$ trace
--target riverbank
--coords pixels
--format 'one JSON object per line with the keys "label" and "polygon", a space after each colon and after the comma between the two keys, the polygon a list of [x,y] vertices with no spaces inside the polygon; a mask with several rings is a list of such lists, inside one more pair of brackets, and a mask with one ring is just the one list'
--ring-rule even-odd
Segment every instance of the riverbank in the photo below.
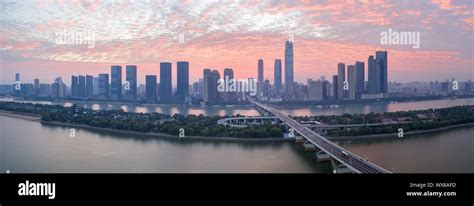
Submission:
{"label": "riverbank", "polygon": [[[353,136],[327,137],[326,138],[333,141],[344,141],[365,140],[385,139],[396,138],[400,138],[397,133],[388,133],[386,134],[379,134],[367,135]],[[432,133],[444,131],[453,129],[458,128],[474,126],[474,122],[470,123],[467,123],[463,124],[453,125],[445,127],[438,128],[425,130],[420,130],[408,132],[404,133],[404,138],[415,135]]]}
{"label": "riverbank", "polygon": [[[179,138],[178,136],[161,133],[149,133],[130,131],[107,128],[103,128],[86,125],[65,123],[59,122],[41,121],[41,116],[32,114],[22,113],[0,110],[0,116],[4,116],[38,122],[45,125],[58,126],[71,128],[79,128],[93,131],[106,132],[128,135],[139,136],[151,138],[163,138],[177,140],[188,140],[211,141],[236,142],[293,142],[295,138],[246,138],[224,137],[215,137],[193,136],[187,136]],[[355,136],[325,137],[332,141],[346,141],[369,140],[399,138],[396,133],[389,133],[387,134],[381,134],[367,135]],[[433,129],[413,131],[404,133],[404,138],[415,135],[433,133],[457,128],[474,126],[474,123],[467,123],[465,124],[453,125],[445,127]]]}
{"label": "riverbank", "polygon": [[60,122],[40,121],[41,124],[48,125],[58,126],[71,128],[79,128],[94,131],[108,132],[129,135],[134,135],[146,137],[163,138],[177,140],[191,140],[212,141],[235,142],[287,142],[294,141],[294,138],[245,138],[223,137],[212,137],[196,136],[192,136],[178,137],[178,136],[161,133],[153,133],[147,132],[149,133],[131,131],[121,130],[116,129],[95,127],[87,125],[77,124],[64,123]]}
{"label": "riverbank", "polygon": [[0,110],[0,116],[4,116],[21,119],[38,122],[42,121],[41,120],[41,116],[39,115],[30,114],[15,112]]}

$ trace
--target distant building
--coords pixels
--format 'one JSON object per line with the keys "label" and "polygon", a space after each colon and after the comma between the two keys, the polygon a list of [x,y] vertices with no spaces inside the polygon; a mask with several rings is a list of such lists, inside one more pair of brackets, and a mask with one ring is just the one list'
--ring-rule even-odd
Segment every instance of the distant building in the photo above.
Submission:
{"label": "distant building", "polygon": [[181,62],[177,62],[177,89],[176,93],[177,99],[179,103],[184,103],[187,96],[188,98],[189,94],[189,62],[183,61],[179,61]]}
{"label": "distant building", "polygon": [[264,61],[261,59],[259,59],[258,62],[258,82],[262,83],[264,80],[263,81],[264,77]]}
{"label": "distant building", "polygon": [[113,100],[121,100],[122,98],[122,66],[111,66],[111,73],[110,92],[110,98]]}
{"label": "distant building", "polygon": [[355,99],[356,97],[356,82],[357,82],[356,78],[355,69],[354,65],[349,65],[347,67],[347,71],[348,77],[347,79],[349,88],[348,93],[348,98],[351,99]]}
{"label": "distant building", "polygon": [[127,100],[132,101],[136,101],[137,99],[137,66],[135,65],[126,65],[126,80],[127,84],[125,90],[125,95]]}
{"label": "distant building", "polygon": [[376,68],[377,80],[378,78],[380,82],[377,81],[378,85],[379,83],[378,87],[380,88],[380,92],[385,93],[389,92],[388,91],[388,58],[387,51],[377,51],[376,54]]}
{"label": "distant building", "polygon": [[79,84],[78,77],[73,75],[71,77],[71,96],[74,97],[79,97]]}
{"label": "distant building", "polygon": [[374,56],[370,55],[368,59],[368,83],[367,92],[371,94],[374,94],[380,92],[379,84],[380,80],[380,72],[377,72],[376,64],[375,61]]}
{"label": "distant building", "polygon": [[160,102],[171,102],[172,94],[172,64],[169,62],[161,62],[160,65]]}
{"label": "distant building", "polygon": [[100,101],[101,100],[105,100],[109,99],[109,91],[110,93],[109,86],[109,74],[99,74],[99,93],[98,93]]}
{"label": "distant building", "polygon": [[99,94],[99,78],[97,77],[93,77],[93,95],[95,96]]}
{"label": "distant building", "polygon": [[338,63],[338,96],[337,94],[338,99],[343,99],[345,95],[344,85],[344,81],[346,81],[345,72],[345,64],[343,63]]}
{"label": "distant building", "polygon": [[[224,102],[230,102],[234,100],[235,96],[235,92],[229,91],[225,91],[220,94],[222,94],[222,98]],[[224,78],[223,76],[224,81],[230,81],[227,83],[230,83],[234,78],[234,74],[232,69],[230,68],[225,68],[224,71]]]}
{"label": "distant building", "polygon": [[277,94],[280,94],[282,87],[282,70],[281,59],[276,59],[274,65],[274,86]]}
{"label": "distant building", "polygon": [[85,76],[81,75],[79,75],[78,80],[78,97],[85,97],[86,91],[86,83]]}
{"label": "distant building", "polygon": [[54,82],[51,86],[51,95],[53,98],[60,99],[64,98],[66,94],[66,86],[63,82],[61,77],[57,77]]}
{"label": "distant building", "polygon": [[94,87],[94,77],[90,75],[86,75],[86,97],[93,97],[94,93],[93,95],[94,91],[93,93]]}
{"label": "distant building", "polygon": [[293,42],[291,41],[286,41],[285,44],[285,80],[286,94],[289,95],[293,92],[294,73],[294,69],[293,56],[294,56],[293,49]]}
{"label": "distant building", "polygon": [[219,99],[219,93],[217,89],[217,83],[220,78],[220,73],[216,70],[204,69],[203,74],[203,101],[206,103],[210,104],[217,103]]}
{"label": "distant building", "polygon": [[311,79],[309,79],[307,80],[308,90],[308,100],[313,101],[321,101],[326,99],[327,97],[327,88],[328,82],[326,81],[317,80],[315,81]]}
{"label": "distant building", "polygon": [[339,90],[339,86],[338,75],[333,75],[333,80],[332,93],[331,97],[332,95],[334,99],[337,99],[339,95],[338,94]]}
{"label": "distant building", "polygon": [[51,85],[49,84],[40,84],[39,95],[39,96],[43,97],[47,97],[51,95]]}
{"label": "distant building", "polygon": [[355,72],[356,72],[355,76],[356,80],[355,85],[355,95],[357,99],[360,99],[365,90],[364,88],[365,84],[365,80],[364,75],[365,77],[364,68],[364,62],[356,61],[355,66]]}
{"label": "distant building", "polygon": [[145,93],[146,99],[148,102],[156,102],[157,100],[157,76],[155,75],[146,75],[146,89]]}

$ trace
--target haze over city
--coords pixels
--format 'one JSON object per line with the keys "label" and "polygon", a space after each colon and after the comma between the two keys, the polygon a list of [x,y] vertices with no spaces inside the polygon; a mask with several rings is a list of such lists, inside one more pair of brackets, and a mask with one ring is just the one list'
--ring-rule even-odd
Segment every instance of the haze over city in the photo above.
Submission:
{"label": "haze over city", "polygon": [[[316,1],[305,1],[294,3],[283,1],[242,2],[192,1],[152,1],[148,2],[122,1],[25,1],[15,2],[1,1],[0,28],[0,83],[13,83],[15,73],[22,73],[22,81],[31,82],[38,77],[44,82],[52,82],[56,76],[68,77],[72,74],[90,74],[94,75],[110,71],[110,65],[134,64],[138,66],[138,82],[144,83],[145,74],[159,74],[159,62],[168,61],[173,62],[190,61],[190,83],[202,78],[202,70],[207,67],[221,71],[225,68],[233,68],[236,78],[257,77],[257,59],[265,60],[264,78],[273,81],[273,63],[276,58],[284,59],[284,40],[294,38],[294,76],[296,82],[305,82],[307,78],[318,78],[323,75],[329,77],[335,74],[339,62],[352,64],[356,61],[367,61],[367,57],[377,50],[387,50],[390,54],[390,81],[404,82],[445,80],[452,77],[463,81],[472,78],[473,52],[472,30],[474,22],[470,1],[429,1],[425,2],[399,1],[367,1],[347,3]],[[420,32],[420,49],[404,45],[380,45],[380,34],[391,29],[397,31],[409,31]],[[90,48],[86,45],[56,44],[57,34],[64,31],[69,31],[86,33],[93,32],[95,36],[94,48]],[[176,72],[173,68],[173,82],[176,82]],[[69,78],[65,78],[65,82],[69,83]]]}

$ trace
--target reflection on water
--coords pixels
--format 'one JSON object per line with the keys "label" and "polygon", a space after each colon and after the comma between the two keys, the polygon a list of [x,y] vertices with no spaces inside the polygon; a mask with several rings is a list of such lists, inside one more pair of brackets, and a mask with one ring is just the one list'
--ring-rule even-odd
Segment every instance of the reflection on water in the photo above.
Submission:
{"label": "reflection on water", "polygon": [[132,136],[125,134],[77,129],[75,138],[69,138],[69,128],[65,127],[42,125],[36,122],[0,116],[0,124],[11,129],[3,130],[0,139],[0,168],[3,172],[8,169],[13,172],[322,172],[326,173],[331,171],[329,164],[316,164],[314,154],[304,153],[301,146],[290,143],[251,143],[207,141],[182,141],[163,138],[153,138],[142,136]]}
{"label": "reflection on water", "polygon": [[[354,105],[341,105],[338,107],[327,107],[329,106],[319,107],[314,106],[308,107],[281,107],[280,110],[285,113],[292,115],[304,116],[327,115],[338,115],[346,113],[368,113],[372,112],[377,113],[425,109],[432,108],[439,108],[463,105],[474,105],[474,98],[467,98],[465,99],[451,99],[435,100],[411,102],[404,102],[395,104],[381,103]],[[175,106],[167,105],[152,106],[112,103],[86,103],[82,102],[77,104],[84,107],[96,110],[103,109],[122,109],[129,112],[136,112],[149,113],[154,112],[172,115],[176,113],[186,115],[192,114],[197,115],[202,114],[208,116],[212,116],[216,115],[223,116],[227,115],[230,116],[239,114],[249,116],[260,115],[251,105],[237,105],[233,107],[225,107],[221,106],[215,107],[207,107],[203,108],[199,107]],[[33,103],[50,104],[58,104],[66,106],[72,106],[73,102],[56,103],[41,101],[36,101]],[[12,98],[0,98],[0,101],[12,101]],[[32,102],[30,101],[22,101],[25,102]]]}

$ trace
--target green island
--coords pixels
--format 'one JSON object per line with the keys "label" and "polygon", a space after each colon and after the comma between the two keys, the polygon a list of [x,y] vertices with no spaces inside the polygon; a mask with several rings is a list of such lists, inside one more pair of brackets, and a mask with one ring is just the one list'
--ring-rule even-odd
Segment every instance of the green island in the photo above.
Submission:
{"label": "green island", "polygon": [[[0,110],[41,117],[41,122],[54,122],[72,125],[84,125],[96,128],[104,128],[125,131],[148,133],[164,134],[178,136],[182,127],[186,136],[216,137],[251,138],[282,138],[287,128],[280,124],[273,124],[269,121],[259,125],[250,125],[246,127],[234,127],[217,124],[218,119],[243,116],[226,116],[182,115],[178,114],[170,115],[158,113],[140,113],[126,112],[122,110],[94,110],[77,106],[66,107],[59,105],[55,105],[9,102],[0,102]],[[474,105],[465,105],[446,108],[406,111],[378,113],[311,116],[294,116],[293,118],[304,124],[317,122],[320,126],[337,125],[360,125],[356,127],[338,127],[325,130],[325,136],[333,137],[344,136],[356,136],[386,134],[396,134],[401,127],[404,132],[419,131],[449,127],[450,126],[474,123]]]}

